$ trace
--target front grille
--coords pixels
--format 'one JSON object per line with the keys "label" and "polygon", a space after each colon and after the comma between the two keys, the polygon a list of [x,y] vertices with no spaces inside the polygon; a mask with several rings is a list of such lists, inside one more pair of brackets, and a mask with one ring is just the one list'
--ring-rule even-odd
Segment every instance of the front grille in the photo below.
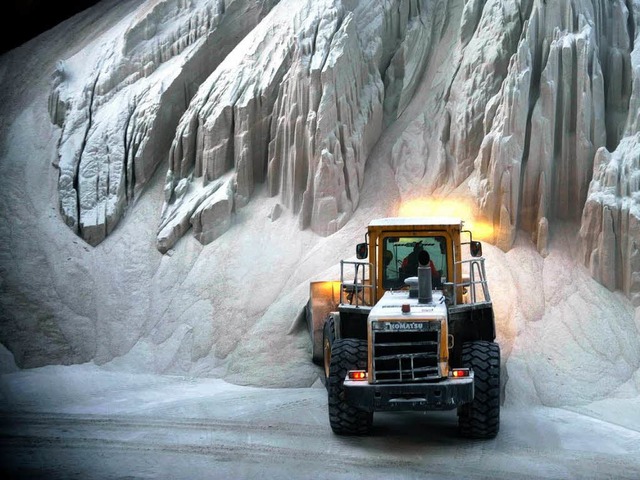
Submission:
{"label": "front grille", "polygon": [[439,360],[440,352],[439,348],[440,328],[440,322],[427,322],[428,330],[424,329],[412,331],[399,331],[385,330],[379,325],[372,330],[373,382],[397,383],[402,382],[414,382],[437,379],[440,377],[439,366]]}

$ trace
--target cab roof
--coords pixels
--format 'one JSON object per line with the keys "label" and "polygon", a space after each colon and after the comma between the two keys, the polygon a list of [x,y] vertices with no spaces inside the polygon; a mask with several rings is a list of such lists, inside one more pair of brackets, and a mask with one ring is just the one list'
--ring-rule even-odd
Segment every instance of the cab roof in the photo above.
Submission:
{"label": "cab roof", "polygon": [[369,227],[381,227],[404,226],[458,226],[462,229],[463,222],[460,218],[452,217],[388,217],[386,218],[375,219],[370,222]]}

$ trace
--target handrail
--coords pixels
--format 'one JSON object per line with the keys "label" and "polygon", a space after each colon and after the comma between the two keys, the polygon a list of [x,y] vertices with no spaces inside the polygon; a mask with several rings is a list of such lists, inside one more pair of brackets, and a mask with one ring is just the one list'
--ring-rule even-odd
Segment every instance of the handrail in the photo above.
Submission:
{"label": "handrail", "polygon": [[[486,276],[485,261],[483,257],[457,261],[455,265],[469,264],[469,280],[460,282],[460,283],[455,282],[455,276],[454,274],[453,293],[453,304],[457,306],[457,296],[455,293],[458,287],[470,287],[469,293],[472,305],[473,304],[477,303],[477,296],[476,285],[481,285],[484,301],[489,302],[491,301],[490,294],[488,288]],[[476,275],[478,279],[476,281]]]}
{"label": "handrail", "polygon": [[[371,283],[371,275],[372,263],[359,261],[350,261],[340,260],[340,267],[341,270],[340,275],[341,284],[340,295],[340,304],[344,304],[344,294],[347,290],[347,299],[349,304],[353,305],[353,299],[355,295],[355,306],[371,306],[366,302],[365,289],[370,289],[372,294],[368,297],[372,300],[375,286],[375,279]],[[355,270],[354,278],[353,282],[344,282],[344,265],[353,265]],[[369,275],[366,275],[367,266]],[[360,271],[360,266],[364,267]]]}

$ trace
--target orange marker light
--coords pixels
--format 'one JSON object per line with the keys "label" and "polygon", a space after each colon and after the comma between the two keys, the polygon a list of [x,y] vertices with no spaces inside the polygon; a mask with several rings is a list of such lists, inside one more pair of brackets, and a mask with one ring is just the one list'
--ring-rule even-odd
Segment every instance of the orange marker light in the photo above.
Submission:
{"label": "orange marker light", "polygon": [[352,370],[348,372],[348,376],[349,380],[358,381],[368,380],[367,379],[367,372],[363,370]]}
{"label": "orange marker light", "polygon": [[468,377],[470,376],[470,370],[468,369],[453,369],[451,372],[451,376],[455,378]]}

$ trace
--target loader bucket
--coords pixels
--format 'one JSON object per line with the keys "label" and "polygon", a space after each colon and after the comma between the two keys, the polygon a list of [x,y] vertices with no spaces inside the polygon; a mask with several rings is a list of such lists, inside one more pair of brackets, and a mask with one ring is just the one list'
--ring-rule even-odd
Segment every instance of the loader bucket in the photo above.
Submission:
{"label": "loader bucket", "polygon": [[325,320],[328,314],[333,311],[337,311],[340,295],[341,282],[337,281],[318,281],[310,283],[310,295],[306,311],[306,318],[309,332],[312,344],[312,358],[315,363],[321,365],[323,360],[323,329]]}

